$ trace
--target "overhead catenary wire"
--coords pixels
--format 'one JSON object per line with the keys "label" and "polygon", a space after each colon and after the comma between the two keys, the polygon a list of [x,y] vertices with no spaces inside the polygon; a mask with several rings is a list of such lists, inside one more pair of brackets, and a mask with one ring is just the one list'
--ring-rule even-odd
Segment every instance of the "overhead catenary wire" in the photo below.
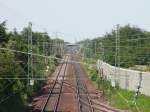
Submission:
{"label": "overhead catenary wire", "polygon": [[[8,49],[8,48],[0,48],[1,50],[12,51],[13,52],[23,53],[23,54],[31,54],[27,52],[19,51],[18,50]],[[44,57],[44,58],[54,58],[54,59],[65,60],[60,58],[52,57],[52,56],[44,56],[45,55],[35,54],[35,53],[32,54],[34,56]],[[70,61],[68,62],[81,63],[86,65],[88,65],[92,67],[92,66],[95,67],[95,64],[89,64],[84,62]],[[1,79],[11,79],[11,78],[1,78]],[[25,78],[20,78],[20,79],[25,79]],[[18,78],[14,78],[14,79],[18,79]],[[13,78],[12,79],[13,79]]]}
{"label": "overhead catenary wire", "polygon": [[[32,54],[24,51],[21,51],[17,50],[6,48],[0,47],[0,50],[9,51],[17,53],[27,54],[31,55]],[[49,59],[53,58],[51,59],[56,59],[64,61],[64,59],[55,57],[53,56],[47,56],[35,53],[32,53],[33,56],[36,56],[46,58],[51,58]],[[67,61],[69,62],[80,63],[87,64],[87,63],[75,61]],[[93,65],[95,64],[90,64]]]}

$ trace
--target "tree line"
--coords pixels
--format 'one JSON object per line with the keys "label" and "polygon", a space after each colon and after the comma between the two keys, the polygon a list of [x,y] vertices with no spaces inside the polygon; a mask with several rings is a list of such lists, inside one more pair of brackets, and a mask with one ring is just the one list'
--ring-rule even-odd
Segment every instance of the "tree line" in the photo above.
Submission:
{"label": "tree line", "polygon": [[[0,48],[6,48],[11,50],[9,50],[0,49],[0,111],[3,112],[9,112],[13,110],[15,112],[21,112],[26,111],[26,109],[25,104],[26,106],[30,102],[31,98],[36,92],[39,88],[42,85],[43,81],[34,81],[34,86],[30,86],[28,78],[28,66],[30,69],[29,73],[32,70],[34,78],[46,78],[52,71],[57,63],[57,62],[58,61],[53,58],[46,58],[42,57],[42,56],[53,57],[61,57],[63,54],[64,41],[60,39],[53,39],[49,36],[47,32],[36,32],[32,31],[32,46],[32,52],[41,56],[34,56],[34,54],[32,58],[33,66],[29,65],[28,60],[28,56],[29,49],[31,46],[28,42],[29,34],[29,27],[25,27],[21,32],[19,32],[15,29],[12,31],[7,31],[6,24],[6,22],[2,22],[1,24],[0,22]],[[21,52],[16,52],[10,51],[12,50],[21,51]],[[48,73],[46,73],[46,68],[50,70],[47,70]],[[22,52],[26,52],[24,53],[20,53]]]}
{"label": "tree line", "polygon": [[[108,63],[112,65],[115,65],[116,49],[117,48],[119,48],[119,55],[117,55],[117,58],[120,58],[120,66],[123,67],[131,67],[135,65],[149,65],[150,63],[150,32],[144,30],[136,26],[132,26],[128,24],[128,25],[123,26],[119,26],[118,30],[114,29],[113,28],[111,32],[108,32],[103,36],[98,37],[90,40],[91,39],[86,39],[80,42],[80,49],[82,53],[83,56],[87,58],[101,59]],[[117,38],[119,38],[119,45],[116,47],[116,36],[118,36]]]}

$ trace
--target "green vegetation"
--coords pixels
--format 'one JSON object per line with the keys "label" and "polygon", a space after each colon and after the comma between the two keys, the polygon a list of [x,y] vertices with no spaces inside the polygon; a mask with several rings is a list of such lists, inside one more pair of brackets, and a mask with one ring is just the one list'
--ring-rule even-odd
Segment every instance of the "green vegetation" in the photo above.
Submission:
{"label": "green vegetation", "polygon": [[85,58],[89,58],[102,59],[106,62],[112,65],[115,65],[115,61],[116,45],[116,36],[119,32],[120,42],[120,47],[119,45],[120,51],[120,61],[121,59],[120,66],[123,67],[131,67],[135,65],[145,65],[149,66],[150,62],[150,32],[145,31],[137,27],[129,25],[124,25],[126,26],[120,26],[117,34],[115,29],[114,29],[109,33],[107,33],[103,36],[99,37],[96,38],[91,40],[87,39],[80,42],[80,51]]}
{"label": "green vegetation", "polygon": [[[101,76],[100,78],[97,70],[92,68],[88,65],[86,65],[85,68],[87,70],[89,78],[92,80],[99,90],[103,91],[103,95],[105,96],[106,100],[108,100],[112,106],[117,108],[120,109],[126,110],[130,110],[134,112],[149,112],[150,110],[150,97],[146,96],[142,94],[139,94],[136,101],[137,107],[135,105],[133,101],[134,101],[135,96],[135,92],[122,89],[118,87],[115,88],[111,86],[111,85],[110,81],[108,81],[104,79]],[[93,64],[95,62],[87,59],[84,59],[83,61],[89,64]]]}
{"label": "green vegetation", "polygon": [[[116,41],[116,36],[119,36],[120,40],[120,47],[119,45],[120,50],[119,54],[120,60],[120,66],[123,67],[136,70],[143,71],[149,71],[150,59],[150,32],[145,31],[137,27],[129,25],[124,25],[126,26],[120,26],[118,30],[117,31],[113,29],[110,33],[106,33],[104,36],[95,38],[91,40],[87,39],[80,42],[79,41],[80,47],[80,51],[83,61],[89,64],[91,64],[95,65],[97,59],[100,59],[114,66],[115,65]],[[105,79],[99,75],[98,71],[96,71],[96,66],[94,69],[87,65],[86,64],[86,68],[88,72],[89,76],[89,77],[96,85],[98,89],[103,91],[103,94],[110,103],[113,106],[122,109],[132,110],[134,112],[150,112],[150,97],[143,95],[139,93],[139,94],[136,100],[135,99],[135,92],[121,89],[117,86],[115,88],[111,86],[111,82]],[[136,106],[135,104],[136,101]]]}
{"label": "green vegetation", "polygon": [[150,66],[148,65],[149,66],[143,65],[136,65],[132,67],[129,67],[129,69],[140,71],[146,72],[150,72]]}
{"label": "green vegetation", "polygon": [[[17,32],[16,28],[13,32],[8,32],[6,26],[6,22],[2,22],[4,23],[0,23],[0,48],[5,48],[19,51],[24,52],[26,52],[26,54],[18,52],[16,52],[5,50],[0,49],[0,112],[11,112],[12,110],[15,112],[27,112],[26,107],[29,103],[32,97],[42,85],[43,81],[39,81],[35,80],[34,82],[34,86],[32,86],[28,85],[28,79],[27,81],[28,75],[27,76],[28,70],[28,53],[27,55],[28,49],[28,34],[30,30],[27,26],[21,32]],[[51,39],[46,32],[42,33],[43,32],[32,32],[32,38],[33,42],[32,49],[33,47],[32,52],[38,54],[42,55],[51,56],[59,55],[59,58],[62,53],[63,40],[57,39]],[[30,67],[30,72],[33,71],[33,77],[35,78],[39,78],[48,77],[50,73],[54,68],[55,64],[54,59],[50,58],[45,59],[45,58],[33,55],[32,60],[33,58],[33,65],[31,69],[31,65]],[[30,44],[29,47],[31,47]],[[31,73],[30,76],[31,78]]]}
{"label": "green vegetation", "polygon": [[[117,89],[115,93],[117,94],[113,94],[111,98],[111,105],[112,105],[118,108],[125,109],[129,109],[133,111],[134,112],[140,111],[141,112],[149,112],[150,110],[150,105],[149,107],[150,103],[150,97],[140,94],[138,96],[137,101],[136,99],[137,106],[136,108],[133,102],[134,97],[135,93],[135,92],[130,91],[121,89],[118,89],[118,91]],[[124,100],[123,100],[122,96],[129,101],[128,103]],[[123,96],[118,95],[120,94]]]}
{"label": "green vegetation", "polygon": [[[134,26],[127,25],[125,26],[119,27],[118,34],[119,32],[120,42],[120,61],[121,59],[120,66],[123,67],[143,71],[149,71],[150,59],[150,32],[145,31],[139,28]],[[110,105],[111,105],[120,109],[129,110],[133,111],[134,112],[149,112],[150,110],[150,97],[140,94],[138,96],[136,100],[135,99],[135,95],[136,93],[132,91],[124,90],[118,87],[118,86],[115,88],[111,86],[111,82],[107,80],[102,77],[100,77],[98,71],[96,71],[96,68],[92,68],[86,64],[86,68],[88,72],[89,76],[89,77],[96,85],[98,89],[103,91],[103,94],[110,103]],[[83,61],[89,64],[91,64],[95,65],[95,63],[97,59],[101,59],[110,64],[114,66],[115,64],[116,43],[116,36],[117,34],[115,30],[111,30],[113,31],[101,37],[96,38],[92,40],[89,40],[89,39],[79,42],[80,44],[80,49],[84,60]],[[137,106],[135,106],[134,100],[135,101]]]}

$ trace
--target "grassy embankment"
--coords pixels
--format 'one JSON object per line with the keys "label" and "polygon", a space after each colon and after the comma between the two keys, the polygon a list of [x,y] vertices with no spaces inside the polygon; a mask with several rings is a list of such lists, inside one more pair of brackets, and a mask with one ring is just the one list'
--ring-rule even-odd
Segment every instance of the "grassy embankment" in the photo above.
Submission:
{"label": "grassy embankment", "polygon": [[[103,79],[99,77],[98,72],[97,70],[92,68],[91,66],[86,65],[84,66],[88,74],[88,76],[94,83],[97,87],[98,89],[103,91],[104,95],[106,98],[110,103],[110,105],[112,105],[114,107],[121,109],[129,110],[133,112],[150,112],[150,97],[148,96],[142,95],[144,94],[139,94],[136,101],[137,106],[135,106],[135,104],[133,102],[135,94],[135,92],[122,89],[118,87],[114,88],[112,87],[110,82]],[[89,64],[95,64],[96,62],[96,60],[88,59],[89,60],[85,59],[83,61]],[[126,99],[127,101],[124,100]]]}

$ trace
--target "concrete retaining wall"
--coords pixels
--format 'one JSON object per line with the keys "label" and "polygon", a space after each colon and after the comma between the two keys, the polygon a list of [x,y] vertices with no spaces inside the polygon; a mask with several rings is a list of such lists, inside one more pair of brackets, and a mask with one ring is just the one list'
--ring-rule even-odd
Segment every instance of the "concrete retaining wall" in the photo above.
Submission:
{"label": "concrete retaining wall", "polygon": [[100,60],[98,60],[97,63],[97,68],[106,79],[111,81],[112,85],[116,84],[117,83],[119,84],[120,88],[127,89],[132,91],[136,91],[139,85],[141,85],[140,92],[143,94],[150,96],[150,73],[148,72],[144,72],[133,70],[126,69],[115,67]]}

